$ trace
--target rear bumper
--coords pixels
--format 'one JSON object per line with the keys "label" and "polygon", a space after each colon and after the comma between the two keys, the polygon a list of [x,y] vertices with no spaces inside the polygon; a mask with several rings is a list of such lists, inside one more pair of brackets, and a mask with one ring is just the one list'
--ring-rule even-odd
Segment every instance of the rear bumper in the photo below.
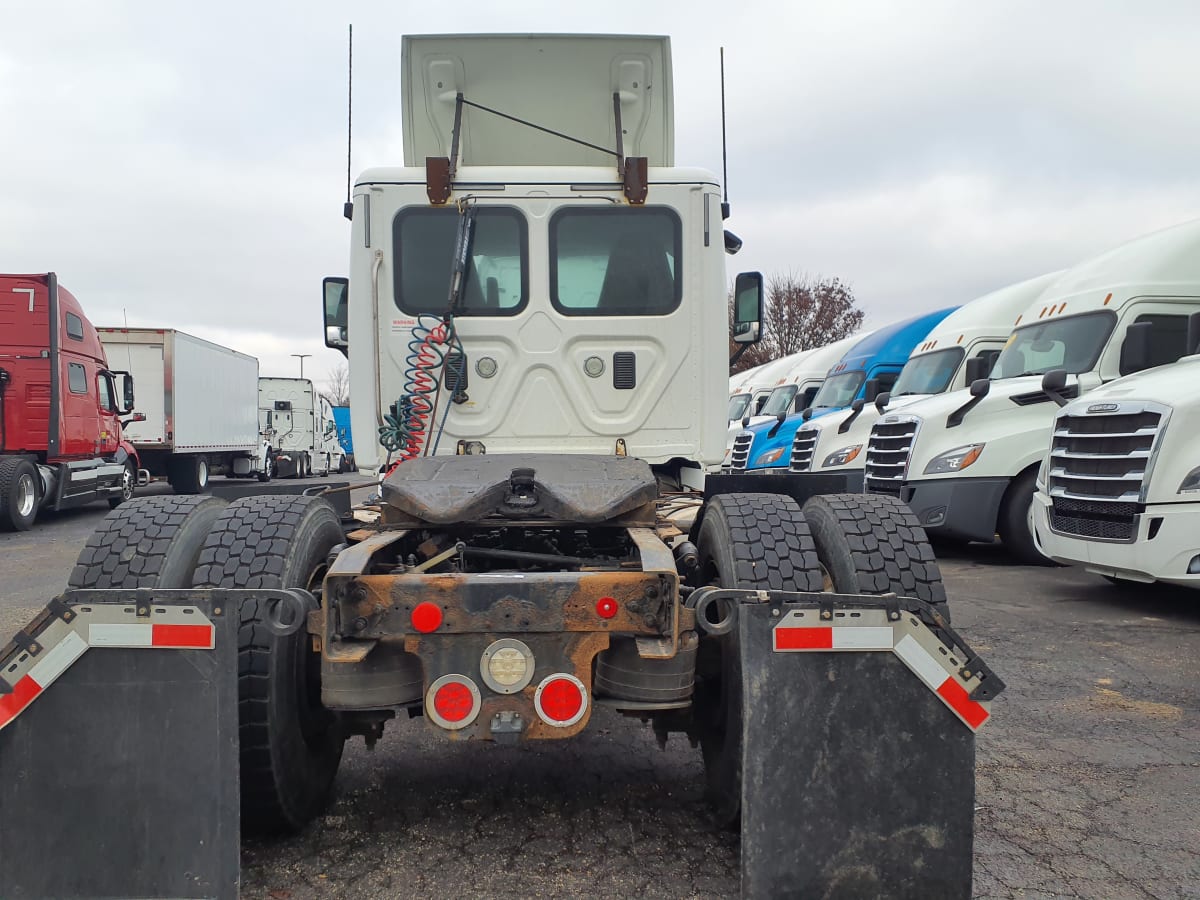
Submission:
{"label": "rear bumper", "polygon": [[1162,582],[1200,588],[1200,573],[1188,574],[1189,567],[1200,554],[1200,503],[1151,506],[1136,517],[1133,542],[1118,542],[1058,533],[1052,530],[1050,518],[1051,503],[1049,498],[1038,492],[1033,501],[1035,538],[1042,552],[1059,563],[1082,566],[1093,573],[1138,582]]}
{"label": "rear bumper", "polygon": [[902,486],[900,497],[916,514],[921,524],[929,534],[959,540],[990,542],[994,540],[1001,501],[1010,482],[1008,478],[959,478],[908,481]]}

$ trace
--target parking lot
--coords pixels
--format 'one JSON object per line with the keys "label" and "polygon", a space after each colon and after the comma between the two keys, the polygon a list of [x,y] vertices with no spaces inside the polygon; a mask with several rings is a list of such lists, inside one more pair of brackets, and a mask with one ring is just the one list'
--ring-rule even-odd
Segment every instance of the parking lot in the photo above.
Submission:
{"label": "parking lot", "polygon": [[[1008,684],[978,739],[975,893],[979,897],[1200,898],[1200,595],[1148,586],[1117,587],[1080,571],[1014,566],[999,546],[939,551],[956,626]],[[312,897],[575,896],[712,897],[737,896],[737,836],[714,828],[706,815],[700,754],[675,736],[663,752],[641,724],[600,709],[585,734],[567,743],[507,748],[436,740],[419,720],[394,722],[373,753],[357,742],[346,748],[334,804],[315,825],[291,839],[247,839],[243,851],[243,896],[287,900]],[[66,583],[76,554],[107,509],[100,506],[45,517],[28,533],[0,535],[0,639],[6,638]],[[921,760],[896,760],[897,778]]]}

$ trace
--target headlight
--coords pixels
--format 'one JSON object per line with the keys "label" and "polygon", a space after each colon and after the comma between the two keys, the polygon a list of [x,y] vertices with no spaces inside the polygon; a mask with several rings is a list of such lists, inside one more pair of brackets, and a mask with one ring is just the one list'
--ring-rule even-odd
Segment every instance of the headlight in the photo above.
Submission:
{"label": "headlight", "polygon": [[832,453],[824,459],[822,467],[827,467],[838,466],[846,464],[857,458],[861,450],[862,444],[844,447]]}
{"label": "headlight", "polygon": [[1179,488],[1179,492],[1200,491],[1200,466],[1189,472],[1185,477]]}
{"label": "headlight", "polygon": [[783,456],[784,452],[791,448],[785,447],[780,447],[761,454],[756,460],[755,466],[766,466],[776,462]]}
{"label": "headlight", "polygon": [[979,457],[985,445],[981,443],[962,446],[954,449],[931,460],[924,469],[924,474],[928,475],[958,472],[972,465]]}

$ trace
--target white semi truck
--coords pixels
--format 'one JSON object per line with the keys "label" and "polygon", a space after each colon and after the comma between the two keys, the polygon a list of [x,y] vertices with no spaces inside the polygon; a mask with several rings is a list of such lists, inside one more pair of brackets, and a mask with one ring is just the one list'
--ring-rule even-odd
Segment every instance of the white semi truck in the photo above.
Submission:
{"label": "white semi truck", "polygon": [[[177,669],[212,673],[223,649],[232,703],[212,703],[195,739],[218,737],[240,763],[241,816],[246,830],[302,829],[328,802],[347,736],[377,740],[385,727],[424,727],[440,740],[518,745],[571,739],[612,711],[651,723],[660,742],[677,733],[699,744],[716,819],[741,828],[742,896],[970,896],[976,735],[1003,683],[953,630],[938,566],[911,513],[895,499],[848,494],[797,501],[757,491],[746,476],[704,476],[722,458],[728,340],[725,257],[742,243],[722,227],[726,211],[715,175],[674,165],[670,41],[658,36],[445,35],[403,39],[404,165],[365,171],[353,189],[349,279],[325,279],[326,342],[349,353],[353,439],[360,468],[383,474],[375,523],[342,523],[326,498],[292,494],[246,496],[225,506],[211,498],[143,497],[121,507],[88,544],[69,591],[28,632],[61,667],[60,635],[145,617],[119,634],[161,633],[170,650],[89,649],[90,662],[152,666],[183,656]],[[177,760],[127,752],[126,718],[103,714],[90,734],[89,764],[125,776],[105,783],[123,798],[154,774],[179,787]],[[173,832],[216,820],[221,836],[239,834],[225,807],[196,802],[234,779],[184,779],[184,800],[165,811]],[[736,276],[733,341],[761,339],[762,275]],[[157,724],[206,686],[158,675],[154,699],[131,718]],[[108,872],[137,871],[124,860],[145,857],[145,829],[112,830],[98,859]],[[49,703],[39,700],[20,721],[23,749],[60,738]],[[78,796],[69,783],[26,795],[52,826]],[[155,529],[156,567],[115,566],[130,550],[128,536]],[[4,677],[22,678],[31,664],[28,641],[0,660]],[[197,889],[171,885],[112,891],[123,896],[177,896]],[[920,759],[919,772],[896,777],[896,759]],[[40,816],[6,802],[5,813],[22,823]],[[194,871],[172,856],[168,875]],[[868,555],[847,534],[871,537]],[[71,671],[51,690],[70,693]]]}
{"label": "white semi truck", "polygon": [[1200,308],[1200,221],[1191,222],[1137,239],[1069,269],[1022,313],[988,380],[978,380],[966,390],[935,396],[879,418],[873,427],[868,445],[865,473],[865,490],[900,497],[911,507],[928,533],[953,540],[991,542],[997,534],[1015,556],[1031,564],[1047,562],[1033,536],[1031,512],[1038,469],[1046,453],[1057,400],[1076,398],[1122,376],[1172,362],[1184,355],[1189,315]]}
{"label": "white semi truck", "polygon": [[767,363],[739,373],[730,377],[729,384],[730,393],[729,398],[728,418],[731,424],[740,420],[750,406],[755,391],[759,389],[759,384],[762,374],[770,363]]}
{"label": "white semi truck", "polygon": [[126,438],[137,448],[143,467],[155,476],[166,478],[176,493],[191,494],[205,492],[211,473],[269,480],[268,445],[260,432],[258,410],[258,359],[174,329],[134,328],[99,328],[99,335],[113,366],[132,372],[138,386],[136,412],[145,416],[145,420],[132,420],[125,430]]}
{"label": "white semi truck", "polygon": [[821,347],[790,355],[781,359],[771,374],[775,376],[768,386],[770,391],[757,414],[743,417],[730,423],[726,436],[726,450],[722,465],[728,469],[733,446],[738,434],[750,426],[802,411],[810,405],[831,367],[839,361],[846,351],[870,332],[863,332]]}
{"label": "white semi truck", "polygon": [[279,477],[304,478],[314,474],[325,475],[344,470],[344,452],[338,442],[332,408],[326,399],[315,391],[311,379],[262,376],[259,381],[259,425],[270,441],[273,473]]}
{"label": "white semi truck", "polygon": [[790,471],[821,485],[822,490],[862,490],[866,446],[874,423],[882,413],[892,412],[933,395],[959,390],[988,375],[1021,312],[1061,273],[1055,273],[1034,278],[990,293],[969,302],[950,314],[913,350],[890,392],[878,396],[873,403],[856,401],[850,410],[810,420],[798,429],[791,452]]}
{"label": "white semi truck", "polygon": [[1200,324],[1200,313],[1193,313],[1189,342],[1190,355],[1175,363],[1143,371],[1112,382],[1065,406],[1055,420],[1033,507],[1035,534],[1042,553],[1059,563],[1078,565],[1112,580],[1135,582],[1160,582],[1200,588],[1200,456],[1195,449],[1200,430]]}

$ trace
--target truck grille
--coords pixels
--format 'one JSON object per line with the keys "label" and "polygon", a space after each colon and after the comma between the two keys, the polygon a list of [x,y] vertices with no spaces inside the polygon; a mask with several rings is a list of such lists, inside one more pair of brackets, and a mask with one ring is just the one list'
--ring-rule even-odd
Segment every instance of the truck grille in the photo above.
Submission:
{"label": "truck grille", "polygon": [[1164,423],[1166,408],[1153,404],[1111,404],[1113,410],[1089,414],[1061,413],[1055,423],[1047,470],[1047,489],[1052,501],[1051,526],[1055,532],[1096,539],[1128,542],[1133,541],[1155,444]]}
{"label": "truck grille", "polygon": [[910,455],[921,420],[915,416],[885,416],[874,423],[868,443],[865,461],[864,485],[867,492],[899,496],[903,480],[906,474]]}
{"label": "truck grille", "polygon": [[735,439],[731,454],[730,463],[732,471],[736,473],[745,472],[748,464],[748,459],[753,441],[753,434],[747,430],[739,433]]}
{"label": "truck grille", "polygon": [[815,428],[803,427],[796,432],[792,448],[789,468],[790,472],[806,472],[812,468],[813,456],[820,432]]}

